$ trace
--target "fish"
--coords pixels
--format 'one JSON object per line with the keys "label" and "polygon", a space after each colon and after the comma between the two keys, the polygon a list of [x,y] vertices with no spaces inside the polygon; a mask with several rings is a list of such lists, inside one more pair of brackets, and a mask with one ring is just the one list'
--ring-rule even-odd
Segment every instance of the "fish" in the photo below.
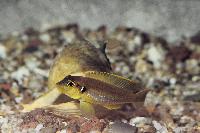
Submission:
{"label": "fish", "polygon": [[121,108],[122,105],[126,103],[136,103],[140,102],[143,103],[145,99],[146,95],[149,91],[149,89],[146,89],[140,82],[128,79],[118,75],[112,73],[95,71],[87,71],[85,72],[68,75],[62,80],[57,83],[56,84],[58,89],[64,94],[74,99],[76,99],[80,101],[80,109],[88,115],[92,114],[93,116],[95,113],[95,111],[92,106],[95,105],[99,105],[104,107],[110,110],[117,109]]}

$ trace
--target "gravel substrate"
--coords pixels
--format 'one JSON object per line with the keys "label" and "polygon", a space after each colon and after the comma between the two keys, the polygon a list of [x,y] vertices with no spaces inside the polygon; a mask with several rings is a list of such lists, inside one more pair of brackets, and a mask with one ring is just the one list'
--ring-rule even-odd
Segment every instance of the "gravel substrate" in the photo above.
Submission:
{"label": "gravel substrate", "polygon": [[[78,24],[69,24],[65,26],[59,26],[43,31],[37,31],[32,28],[28,28],[24,33],[14,33],[4,38],[0,38],[0,132],[4,133],[13,132],[41,132],[46,133],[55,132],[59,133],[82,132],[102,132],[106,133],[111,132],[116,133],[121,132],[126,133],[141,133],[145,132],[152,133],[156,132],[161,133],[173,132],[178,133],[186,132],[195,133],[200,132],[200,40],[200,34],[195,35],[190,38],[183,38],[181,42],[170,44],[165,40],[143,32],[134,28],[118,27],[112,32],[108,32],[106,26],[100,26],[97,30],[83,29],[80,30]],[[47,91],[47,86],[48,74],[50,67],[53,62],[56,55],[62,50],[63,46],[67,45],[76,41],[84,37],[91,41],[94,45],[98,47],[97,43],[104,40],[108,42],[106,52],[114,72],[127,78],[140,80],[146,87],[152,89],[146,97],[145,106],[137,109],[131,105],[126,105],[116,113],[111,112],[109,116],[102,118],[94,118],[90,120],[80,117],[58,115],[51,111],[43,109],[39,109],[26,113],[20,113],[21,103],[29,103]]]}

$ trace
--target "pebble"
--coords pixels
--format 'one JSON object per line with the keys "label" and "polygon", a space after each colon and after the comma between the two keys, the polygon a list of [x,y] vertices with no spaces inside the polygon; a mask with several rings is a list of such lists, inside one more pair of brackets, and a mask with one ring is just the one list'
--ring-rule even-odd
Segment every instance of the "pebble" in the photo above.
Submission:
{"label": "pebble", "polygon": [[194,59],[190,59],[186,61],[186,69],[189,73],[194,74],[198,74],[200,71],[200,65],[198,65],[199,63],[199,61]]}
{"label": "pebble", "polygon": [[179,105],[176,105],[176,107],[172,108],[170,112],[172,115],[177,116],[178,115],[179,116],[183,114],[184,108],[181,104],[177,104]]}
{"label": "pebble", "polygon": [[109,131],[112,133],[123,133],[121,132],[126,133],[137,133],[137,127],[129,125],[129,124],[121,122],[115,122],[109,126]]}
{"label": "pebble", "polygon": [[8,118],[3,118],[3,116],[0,116],[0,124],[7,123],[8,122]]}
{"label": "pebble", "polygon": [[160,123],[156,121],[152,121],[153,124],[156,129],[159,133],[168,133],[168,131],[166,127],[161,125]]}
{"label": "pebble", "polygon": [[62,37],[65,41],[67,43],[71,43],[75,38],[76,37],[74,33],[69,31],[63,31],[62,33]]}
{"label": "pebble", "polygon": [[188,116],[182,116],[180,120],[181,125],[182,124],[186,124],[195,122],[196,121],[192,118]]}
{"label": "pebble", "polygon": [[153,121],[149,118],[143,117],[135,117],[137,118],[132,118],[129,123],[129,124],[133,126],[141,124],[149,124],[149,126],[152,122]]}
{"label": "pebble", "polygon": [[130,72],[130,68],[126,65],[123,66],[121,71],[122,75],[125,75],[129,73]]}
{"label": "pebble", "polygon": [[[38,76],[33,78],[32,78],[30,82],[29,83],[29,88],[34,88],[41,89],[43,87],[41,81],[42,83],[42,78],[41,77],[39,78]],[[38,79],[40,79],[39,82]]]}
{"label": "pebble", "polygon": [[171,85],[175,85],[177,80],[175,79],[177,78],[171,78],[169,81]]}
{"label": "pebble", "polygon": [[39,62],[35,57],[30,57],[32,58],[26,58],[25,61],[26,66],[31,70],[33,70],[38,67],[40,63]]}
{"label": "pebble", "polygon": [[16,72],[15,70],[12,74],[11,72],[11,76],[14,80],[15,79],[20,83],[22,84],[22,80],[25,79],[23,78],[30,75],[30,71],[25,67],[23,66],[19,68],[18,68]]}
{"label": "pebble", "polygon": [[37,74],[39,74],[43,76],[44,77],[48,77],[49,73],[49,71],[48,70],[44,70],[39,68],[35,68],[37,69],[34,69],[34,72]]}
{"label": "pebble", "polygon": [[151,125],[144,125],[144,126],[138,129],[138,133],[156,133],[156,129]]}
{"label": "pebble", "polygon": [[141,36],[137,35],[134,37],[134,44],[138,46],[140,46],[142,44],[142,40]]}
{"label": "pebble", "polygon": [[7,47],[3,46],[4,45],[0,43],[0,59],[5,59],[7,57],[6,48]]}
{"label": "pebble", "polygon": [[23,97],[16,97],[15,99],[16,103],[21,103],[21,102],[23,99]]}
{"label": "pebble", "polygon": [[94,130],[93,132],[93,130],[88,133],[102,133],[100,131]]}
{"label": "pebble", "polygon": [[[200,82],[200,77],[198,76],[193,76],[192,79],[193,82],[195,82],[199,80]],[[199,84],[200,84],[200,83],[199,82]]]}
{"label": "pebble", "polygon": [[24,34],[21,36],[21,38],[23,41],[27,41],[28,40],[28,36]]}
{"label": "pebble", "polygon": [[172,58],[174,60],[172,61],[176,61],[173,63],[178,62],[183,62],[189,58],[191,54],[191,51],[185,46],[181,45],[179,46],[175,46],[171,48],[168,52],[168,55],[167,56]]}
{"label": "pebble", "polygon": [[127,50],[130,52],[134,52],[136,47],[134,40],[129,40],[128,43],[127,48],[128,46]]}
{"label": "pebble", "polygon": [[138,60],[136,63],[135,67],[135,71],[138,73],[143,73],[147,72],[150,68],[149,63],[148,65],[146,61],[141,59],[142,60]]}
{"label": "pebble", "polygon": [[185,132],[185,128],[187,127],[176,127],[176,128],[172,130],[176,133],[181,133]]}
{"label": "pebble", "polygon": [[43,124],[38,124],[35,129],[35,131],[36,133],[40,133],[40,130],[45,127],[43,127]]}
{"label": "pebble", "polygon": [[46,43],[48,43],[49,42],[51,38],[50,38],[49,34],[45,33],[44,33],[39,36],[40,40],[41,40]]}
{"label": "pebble", "polygon": [[45,128],[47,127],[43,128],[40,130],[40,133],[56,133],[56,128],[50,127]]}
{"label": "pebble", "polygon": [[162,48],[157,46],[151,45],[147,52],[148,58],[151,62],[152,61],[155,67],[156,68],[160,68],[163,60],[164,60],[165,56],[165,54]]}
{"label": "pebble", "polygon": [[67,130],[64,129],[59,132],[61,133],[67,133]]}
{"label": "pebble", "polygon": [[140,36],[136,35],[138,36],[135,36],[133,40],[130,40],[127,42],[128,46],[127,44],[128,49],[126,49],[130,52],[134,52],[136,48],[137,47],[138,47],[142,44],[142,40]]}

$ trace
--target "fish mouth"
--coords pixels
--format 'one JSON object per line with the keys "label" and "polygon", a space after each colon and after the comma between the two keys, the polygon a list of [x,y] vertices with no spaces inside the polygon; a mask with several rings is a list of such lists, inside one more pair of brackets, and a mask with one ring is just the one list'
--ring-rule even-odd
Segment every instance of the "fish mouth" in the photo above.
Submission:
{"label": "fish mouth", "polygon": [[57,82],[56,85],[58,87],[62,87],[67,84],[61,80],[62,81]]}
{"label": "fish mouth", "polygon": [[67,76],[55,84],[58,85],[67,85],[69,81],[70,83],[71,79],[70,81],[71,75],[69,75]]}

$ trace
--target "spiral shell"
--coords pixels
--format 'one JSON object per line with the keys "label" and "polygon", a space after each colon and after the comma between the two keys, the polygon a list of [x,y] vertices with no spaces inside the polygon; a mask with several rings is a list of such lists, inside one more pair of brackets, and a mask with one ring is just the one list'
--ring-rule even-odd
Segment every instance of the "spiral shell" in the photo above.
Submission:
{"label": "spiral shell", "polygon": [[57,82],[61,81],[65,76],[70,74],[87,71],[100,71],[109,72],[111,71],[111,67],[108,59],[105,54],[105,47],[103,44],[101,48],[97,48],[88,41],[84,40],[71,44],[67,45],[60,54],[56,57],[55,61],[50,70],[48,84],[48,88],[50,89],[54,89]]}

